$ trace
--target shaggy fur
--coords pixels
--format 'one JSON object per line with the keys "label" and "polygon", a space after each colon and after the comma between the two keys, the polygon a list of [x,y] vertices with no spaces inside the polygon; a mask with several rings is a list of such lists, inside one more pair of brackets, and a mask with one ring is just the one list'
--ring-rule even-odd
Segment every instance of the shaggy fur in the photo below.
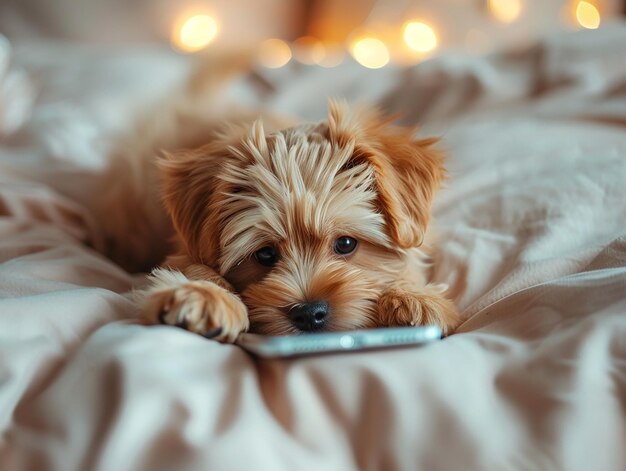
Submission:
{"label": "shaggy fur", "polygon": [[[344,102],[330,102],[328,118],[321,123],[287,126],[272,118],[251,119],[240,117],[228,123],[193,122],[194,131],[183,140],[165,136],[182,149],[165,154],[157,163],[161,179],[162,197],[170,218],[159,232],[146,223],[138,234],[153,233],[172,254],[150,275],[150,286],[136,294],[147,322],[172,324],[223,341],[234,341],[239,333],[247,330],[268,334],[300,333],[288,315],[290,309],[305,302],[326,301],[330,311],[324,330],[332,331],[371,327],[437,324],[448,334],[460,323],[454,306],[444,295],[445,287],[428,284],[426,257],[421,248],[428,225],[432,199],[444,176],[443,158],[432,139],[414,139],[414,129],[396,126],[372,108],[350,109]],[[136,183],[135,193],[145,192],[143,203],[134,205],[146,210],[113,225],[126,229],[133,224],[133,218],[148,218],[154,210],[154,185]],[[268,245],[276,249],[280,257],[273,267],[264,266],[255,259],[254,252]],[[334,241],[346,235],[359,241],[355,252],[344,256],[333,252]],[[178,125],[164,124],[167,130],[182,128],[190,118],[181,111],[175,120]],[[131,246],[143,256],[149,251],[135,238]],[[167,232],[172,226],[175,237],[172,244],[165,244]],[[130,259],[132,254],[120,252],[118,258]]]}

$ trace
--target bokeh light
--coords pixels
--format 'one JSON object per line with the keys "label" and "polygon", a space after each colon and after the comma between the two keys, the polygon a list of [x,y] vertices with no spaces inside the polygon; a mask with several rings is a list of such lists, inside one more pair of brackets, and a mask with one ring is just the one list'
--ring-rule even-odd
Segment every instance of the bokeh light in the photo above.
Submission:
{"label": "bokeh light", "polygon": [[287,64],[292,59],[292,53],[288,44],[283,40],[272,38],[274,39],[268,39],[261,43],[259,50],[259,62],[264,66],[270,68],[279,68]]}
{"label": "bokeh light", "polygon": [[591,29],[597,29],[600,25],[601,20],[599,11],[592,3],[585,1],[579,1],[576,7],[576,19],[580,25],[584,28]]}
{"label": "bokeh light", "polygon": [[302,36],[292,43],[294,58],[302,63],[307,65],[318,64],[324,60],[326,53],[324,44],[316,38],[309,36]]}
{"label": "bokeh light", "polygon": [[510,23],[516,20],[520,16],[522,8],[521,0],[489,0],[488,5],[491,14],[498,20],[505,23]]}
{"label": "bokeh light", "polygon": [[218,32],[218,26],[216,21],[212,16],[205,14],[197,14],[185,18],[174,28],[171,40],[173,45],[178,49],[185,52],[193,52],[198,51],[204,48],[214,40]]}
{"label": "bokeh light", "polygon": [[436,34],[432,27],[425,23],[418,21],[411,21],[406,23],[403,29],[403,38],[408,47],[417,52],[425,53],[433,51],[438,46],[438,39]]}
{"label": "bokeh light", "polygon": [[358,62],[365,67],[373,69],[381,68],[387,64],[390,59],[389,51],[384,42],[379,39],[372,37],[367,37],[353,41],[351,45],[351,53],[357,62]]}
{"label": "bokeh light", "polygon": [[343,62],[345,56],[345,52],[341,44],[333,43],[326,43],[325,46],[325,55],[323,59],[319,61],[319,65],[323,67],[330,68],[335,67],[339,65]]}

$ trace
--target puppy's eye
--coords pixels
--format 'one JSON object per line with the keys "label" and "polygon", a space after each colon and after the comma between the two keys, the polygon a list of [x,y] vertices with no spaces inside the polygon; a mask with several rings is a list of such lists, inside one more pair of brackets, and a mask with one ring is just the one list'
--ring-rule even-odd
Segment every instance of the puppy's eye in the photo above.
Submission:
{"label": "puppy's eye", "polygon": [[258,250],[254,253],[254,257],[259,264],[270,267],[275,265],[279,259],[279,255],[277,251],[274,247],[270,246],[266,246]]}
{"label": "puppy's eye", "polygon": [[346,255],[352,253],[356,249],[357,245],[357,240],[351,237],[346,236],[342,236],[335,241],[334,246],[334,250],[336,254],[342,255]]}

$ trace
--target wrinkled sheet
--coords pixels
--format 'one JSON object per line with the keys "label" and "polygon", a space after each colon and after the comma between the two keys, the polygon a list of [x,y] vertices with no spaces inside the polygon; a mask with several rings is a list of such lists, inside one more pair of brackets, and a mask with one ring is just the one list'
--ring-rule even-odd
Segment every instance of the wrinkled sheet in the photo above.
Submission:
{"label": "wrinkled sheet", "polygon": [[0,60],[0,118],[13,109],[0,128],[0,470],[65,470],[254,469],[288,470],[453,469],[626,469],[626,26],[617,24],[596,31],[556,35],[531,48],[484,58],[448,54],[408,69],[365,70],[351,63],[334,69],[299,67],[259,72],[260,79],[238,79],[226,91],[238,102],[308,119],[322,119],[327,95],[380,104],[386,111],[401,112],[406,123],[421,123],[423,134],[440,134],[449,156],[450,179],[435,203],[439,250],[433,279],[447,284],[466,321],[457,334],[427,347],[285,360],[258,360],[232,345],[221,345],[175,328],[138,326],[131,321],[135,308],[125,294],[145,278],[125,272],[101,255],[98,226],[85,203],[104,163],[108,139],[131,122],[134,111],[168,93],[189,71],[189,61],[164,50],[47,43],[3,44]]}

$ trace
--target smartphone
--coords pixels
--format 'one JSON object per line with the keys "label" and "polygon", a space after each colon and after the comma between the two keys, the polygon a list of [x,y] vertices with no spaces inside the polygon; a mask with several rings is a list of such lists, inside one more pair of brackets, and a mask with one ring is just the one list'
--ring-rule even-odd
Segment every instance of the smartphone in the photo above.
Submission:
{"label": "smartphone", "polygon": [[276,336],[269,336],[246,333],[240,335],[236,343],[245,350],[260,357],[269,358],[279,358],[336,352],[359,351],[395,347],[415,346],[442,339],[442,332],[439,326],[429,326],[369,329],[328,333],[315,333],[298,335]]}

